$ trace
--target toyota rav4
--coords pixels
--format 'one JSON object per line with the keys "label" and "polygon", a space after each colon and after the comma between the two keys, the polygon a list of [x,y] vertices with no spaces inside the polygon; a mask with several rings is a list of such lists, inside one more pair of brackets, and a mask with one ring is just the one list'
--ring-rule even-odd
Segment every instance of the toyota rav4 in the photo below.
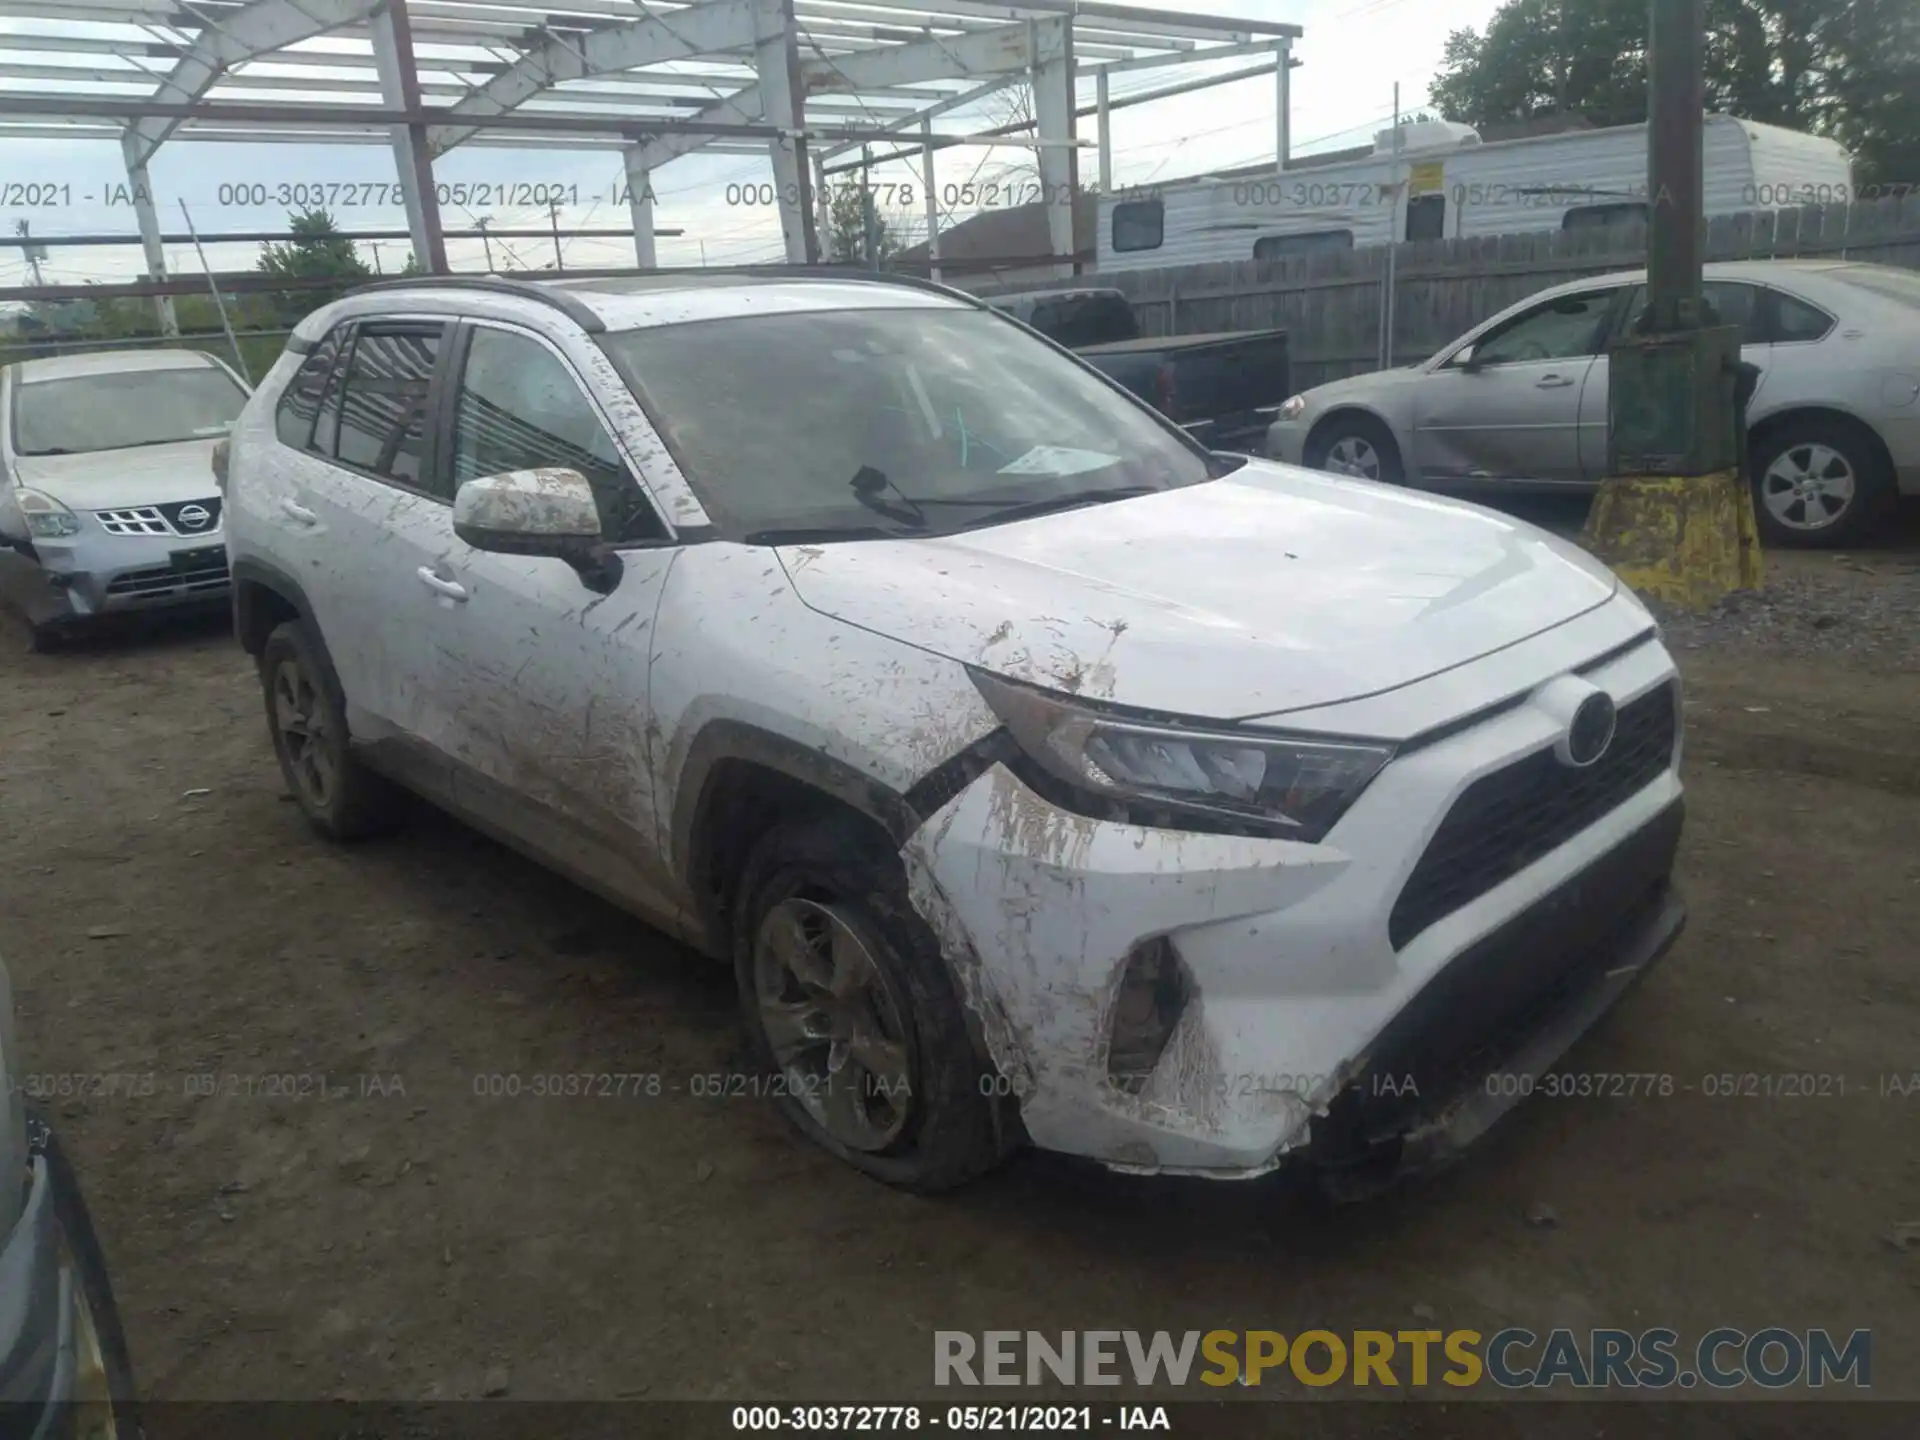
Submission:
{"label": "toyota rav4", "polygon": [[398,783],[731,965],[765,1089],[806,1136],[867,1173],[915,1190],[960,1184],[1026,1141],[1128,1170],[1249,1177],[1297,1155],[1345,1195],[1450,1158],[1509,1107],[1675,938],[1684,912],[1670,879],[1681,822],[1679,682],[1651,615],[1609,571],[1568,542],[1480,507],[1200,448],[1174,424],[1023,324],[943,286],[787,269],[525,284],[485,278],[377,283],[309,315],[237,423],[222,466],[238,635],[259,665],[273,747],[310,822],[343,841],[381,826]]}

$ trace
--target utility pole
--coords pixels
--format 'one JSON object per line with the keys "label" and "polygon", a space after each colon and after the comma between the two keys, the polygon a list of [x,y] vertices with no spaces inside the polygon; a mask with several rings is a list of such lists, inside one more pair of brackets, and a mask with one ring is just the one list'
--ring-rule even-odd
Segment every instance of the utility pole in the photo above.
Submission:
{"label": "utility pole", "polygon": [[564,267],[557,217],[559,205],[557,200],[551,200],[548,207],[553,238],[556,271],[563,271]]}
{"label": "utility pole", "polygon": [[880,267],[879,263],[875,213],[870,184],[871,149],[870,145],[862,145],[861,196],[864,254],[867,267],[877,271]]}
{"label": "utility pole", "polygon": [[494,273],[494,268],[490,245],[490,238],[487,233],[488,227],[492,219],[491,215],[475,218],[473,227],[481,233],[485,255],[486,270],[488,274]]}
{"label": "utility pole", "polygon": [[368,242],[372,255],[377,275],[383,275],[383,270],[380,251],[382,243],[376,240]]}
{"label": "utility pole", "polygon": [[1745,407],[1759,376],[1756,368],[1742,363],[1738,327],[1719,324],[1703,294],[1703,0],[1650,0],[1649,119],[1647,128],[1649,217],[1647,304],[1633,332],[1610,346],[1608,470],[1588,520],[1584,541],[1631,586],[1676,607],[1706,608],[1735,590],[1758,587],[1761,579],[1760,551],[1745,463]]}
{"label": "utility pole", "polygon": [[[29,243],[23,247],[23,255],[32,273],[34,286],[38,287],[44,284],[40,265],[48,257],[45,247]],[[15,233],[24,239],[30,239],[30,222],[23,218],[16,222]]]}
{"label": "utility pole", "polygon": [[1403,185],[1400,162],[1402,150],[1402,123],[1399,83],[1395,82],[1393,90],[1392,166],[1388,190],[1391,206],[1389,217],[1389,242],[1384,255],[1379,340],[1379,370],[1393,369],[1393,341],[1395,322],[1395,297],[1397,285],[1397,247],[1402,237]]}

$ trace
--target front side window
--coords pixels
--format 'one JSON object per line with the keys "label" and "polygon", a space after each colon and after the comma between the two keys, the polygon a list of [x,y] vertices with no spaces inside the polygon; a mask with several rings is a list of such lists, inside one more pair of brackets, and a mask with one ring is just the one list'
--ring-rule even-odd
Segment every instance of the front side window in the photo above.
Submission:
{"label": "front side window", "polygon": [[1111,215],[1111,243],[1114,251],[1120,253],[1157,249],[1162,246],[1164,235],[1164,201],[1155,200],[1124,202],[1115,205]]}
{"label": "front side window", "polygon": [[[427,427],[426,404],[442,339],[441,329],[385,329],[362,326],[345,365],[336,366],[330,406],[323,419],[331,420],[333,457],[344,465],[415,488],[422,488]],[[322,426],[316,427],[314,448],[324,454]]]}
{"label": "front side window", "polygon": [[1647,205],[1643,202],[1617,202],[1569,208],[1562,217],[1562,230],[1607,229],[1644,225],[1647,220]]}
{"label": "front side window", "polygon": [[69,455],[219,438],[225,436],[247,401],[246,391],[224,370],[211,365],[156,369],[133,369],[54,379],[15,381],[13,406],[14,450],[21,456]]}
{"label": "front side window", "polygon": [[1475,365],[1491,365],[1567,359],[1596,354],[1604,321],[1617,291],[1599,291],[1561,297],[1516,317],[1474,346]]}
{"label": "front side window", "polygon": [[479,326],[472,334],[456,404],[452,465],[454,486],[480,476],[545,467],[574,469],[589,481],[599,506],[604,536],[614,540],[652,539],[665,533],[642,492],[628,473],[616,447],[570,370],[547,348],[529,337]]}
{"label": "front side window", "polygon": [[988,310],[915,307],[743,316],[646,328],[602,337],[602,345],[642,400],[710,517],[736,536],[782,531],[851,531],[868,535],[947,533],[1001,520],[1011,511],[1091,500],[1122,490],[1163,490],[1203,481],[1214,473],[1207,458],[1101,377]]}

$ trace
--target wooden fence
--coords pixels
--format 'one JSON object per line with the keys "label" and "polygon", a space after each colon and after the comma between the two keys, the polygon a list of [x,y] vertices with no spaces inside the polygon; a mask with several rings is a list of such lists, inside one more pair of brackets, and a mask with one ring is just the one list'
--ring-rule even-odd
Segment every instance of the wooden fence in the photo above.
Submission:
{"label": "wooden fence", "polygon": [[[1588,275],[1641,268],[1645,263],[1645,228],[1635,224],[1611,228],[1475,237],[1326,253],[1276,261],[1243,261],[1084,275],[1076,280],[997,285],[985,280],[959,282],[985,295],[1073,285],[1118,289],[1128,296],[1148,334],[1195,334],[1244,329],[1284,328],[1290,332],[1295,390],[1379,368],[1383,287],[1389,250],[1394,251],[1395,289],[1392,365],[1416,363],[1491,315],[1547,286]],[[1855,204],[1717,216],[1708,225],[1706,257],[1710,262],[1750,259],[1845,258],[1920,269],[1920,199],[1918,194]]]}

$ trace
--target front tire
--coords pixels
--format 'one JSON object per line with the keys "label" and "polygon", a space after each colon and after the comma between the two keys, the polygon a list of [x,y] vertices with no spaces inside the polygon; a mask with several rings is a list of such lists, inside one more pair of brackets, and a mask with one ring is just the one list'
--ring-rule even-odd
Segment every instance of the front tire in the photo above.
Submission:
{"label": "front tire", "polygon": [[1757,439],[1752,448],[1751,469],[1756,519],[1763,543],[1781,547],[1818,548],[1857,545],[1868,539],[1892,503],[1896,487],[1889,463],[1875,436],[1861,425],[1836,418],[1793,419]]}
{"label": "front tire", "polygon": [[378,833],[391,825],[396,799],[388,783],[363,765],[351,751],[343,701],[319,647],[302,620],[289,620],[276,627],[268,636],[260,654],[259,667],[270,734],[285,782],[313,828],[331,840],[347,841]]}
{"label": "front tire", "polygon": [[755,1061],[774,1078],[775,1105],[800,1134],[858,1170],[904,1190],[927,1193],[956,1188],[995,1167],[1006,1154],[995,1120],[988,1081],[935,937],[910,905],[898,855],[856,819],[831,816],[779,825],[756,844],[741,875],[734,912],[734,960],[743,1016]]}
{"label": "front tire", "polygon": [[1302,456],[1307,468],[1390,484],[1404,484],[1404,472],[1397,446],[1384,426],[1368,417],[1356,415],[1334,417],[1311,435]]}

